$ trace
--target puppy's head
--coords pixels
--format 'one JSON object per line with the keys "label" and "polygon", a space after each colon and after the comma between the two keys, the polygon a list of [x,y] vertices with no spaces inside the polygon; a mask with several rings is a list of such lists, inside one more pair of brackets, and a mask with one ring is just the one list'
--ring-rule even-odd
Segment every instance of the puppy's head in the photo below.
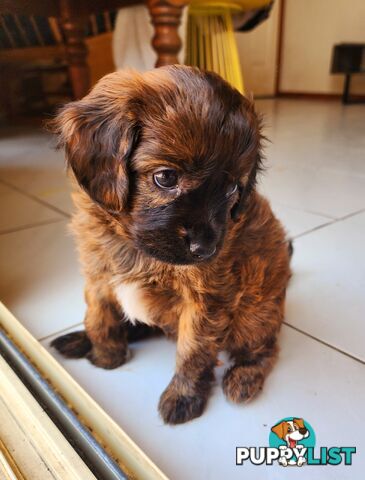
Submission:
{"label": "puppy's head", "polygon": [[140,74],[130,71],[115,72],[103,78],[85,98],[65,106],[54,121],[53,126],[60,139],[60,145],[65,147],[68,164],[80,185],[92,199],[122,224],[134,245],[147,254],[163,261],[175,264],[190,264],[206,260],[216,255],[222,245],[228,225],[239,218],[254,187],[256,174],[260,166],[260,126],[252,104],[217,75],[203,72],[191,67],[171,66]]}

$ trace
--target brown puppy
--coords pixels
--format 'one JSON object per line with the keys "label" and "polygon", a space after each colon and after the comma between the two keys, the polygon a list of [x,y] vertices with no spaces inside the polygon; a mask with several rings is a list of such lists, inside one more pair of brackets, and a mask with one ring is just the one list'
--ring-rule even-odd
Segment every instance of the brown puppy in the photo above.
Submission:
{"label": "brown puppy", "polygon": [[78,332],[58,338],[52,345],[69,357],[86,356],[95,365],[105,368],[116,368],[128,359],[128,341],[159,330],[177,340],[176,373],[161,397],[159,405],[160,414],[166,423],[182,423],[201,415],[208,400],[219,350],[227,350],[234,362],[224,375],[223,390],[230,401],[243,402],[250,399],[260,390],[276,356],[276,338],[283,318],[285,293],[290,274],[289,265],[290,249],[282,227],[273,214],[267,201],[255,191],[255,179],[260,166],[260,123],[250,102],[216,75],[188,67],[172,66],[141,74],[133,72],[117,72],[104,77],[84,99],[65,106],[52,125],[65,148],[68,164],[81,188],[74,196],[77,211],[72,222],[86,279],[86,302],[85,332]]}

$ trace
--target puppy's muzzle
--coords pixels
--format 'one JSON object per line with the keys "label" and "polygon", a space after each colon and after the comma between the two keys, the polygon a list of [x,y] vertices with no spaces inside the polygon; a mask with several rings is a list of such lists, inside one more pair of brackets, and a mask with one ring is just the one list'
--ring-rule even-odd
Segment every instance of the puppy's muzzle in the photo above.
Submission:
{"label": "puppy's muzzle", "polygon": [[198,261],[206,260],[213,256],[217,249],[217,235],[211,227],[206,225],[200,225],[189,229],[190,228],[186,229],[187,233],[186,240],[188,244],[190,252],[193,258]]}

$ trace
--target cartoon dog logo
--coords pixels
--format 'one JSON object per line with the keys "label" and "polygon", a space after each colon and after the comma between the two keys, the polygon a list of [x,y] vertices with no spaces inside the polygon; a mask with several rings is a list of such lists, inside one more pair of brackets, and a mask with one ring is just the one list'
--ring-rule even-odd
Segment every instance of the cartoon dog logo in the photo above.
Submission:
{"label": "cartoon dog logo", "polygon": [[306,461],[304,454],[300,455],[301,450],[306,447],[298,443],[302,440],[309,437],[310,433],[304,424],[304,420],[300,418],[294,418],[289,421],[283,421],[272,427],[271,431],[275,433],[278,437],[286,442],[286,446],[281,446],[279,447],[283,452],[289,448],[295,452],[299,452],[299,455],[295,454],[296,458],[292,458],[288,459],[285,455],[279,457],[279,463],[283,466],[293,465],[302,466]]}

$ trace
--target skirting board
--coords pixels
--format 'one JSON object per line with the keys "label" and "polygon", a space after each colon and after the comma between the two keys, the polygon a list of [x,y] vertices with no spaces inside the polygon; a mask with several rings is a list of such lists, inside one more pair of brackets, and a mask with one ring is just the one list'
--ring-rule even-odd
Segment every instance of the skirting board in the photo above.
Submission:
{"label": "skirting board", "polygon": [[151,480],[169,480],[149,458],[130,438],[81,387],[49,353],[19,322],[0,301],[0,325],[20,350],[31,362],[54,389],[77,415],[78,419],[90,430],[95,438],[105,449],[110,455],[132,479]]}
{"label": "skirting board", "polygon": [[[278,98],[298,99],[311,100],[323,100],[338,101],[340,102],[342,98],[342,94],[338,93],[332,93],[310,92],[299,92],[279,91],[276,96]],[[352,97],[357,101],[365,101],[365,94],[352,94]]]}

